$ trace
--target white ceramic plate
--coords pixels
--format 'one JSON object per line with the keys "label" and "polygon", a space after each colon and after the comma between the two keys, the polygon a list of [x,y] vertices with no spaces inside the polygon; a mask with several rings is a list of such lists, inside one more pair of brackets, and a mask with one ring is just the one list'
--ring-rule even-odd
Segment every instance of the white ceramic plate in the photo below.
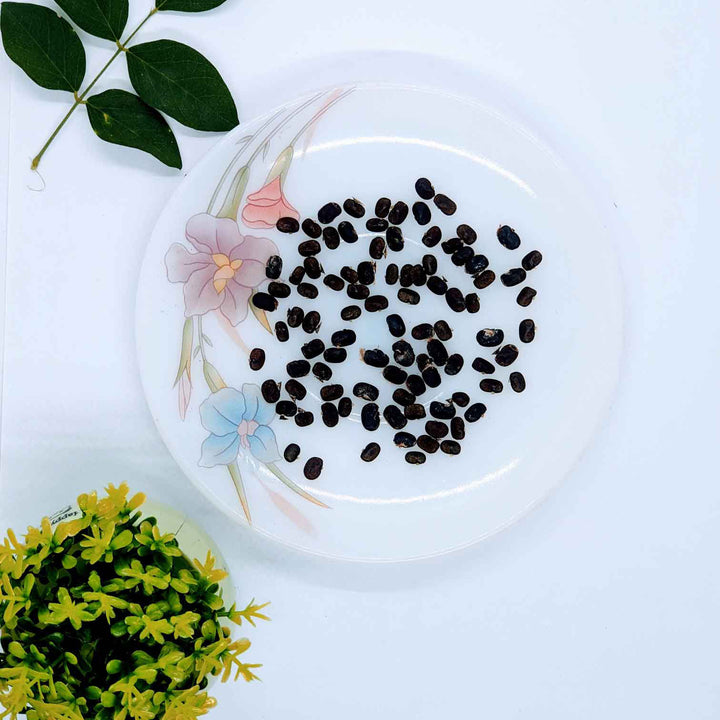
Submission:
{"label": "white ceramic plate", "polygon": [[[254,528],[284,543],[311,552],[350,559],[397,560],[427,556],[466,546],[507,526],[544,497],[568,471],[593,434],[614,390],[622,341],[620,286],[613,254],[593,204],[561,161],[526,129],[477,102],[436,91],[397,86],[365,85],[330,90],[295,102],[244,125],[226,137],[189,176],[167,206],[153,233],[141,274],[137,310],[138,355],[144,387],[154,419],[172,454],[193,482],[237,522],[248,522],[236,488],[241,487]],[[472,248],[486,255],[497,275],[517,266],[528,250],[539,249],[545,258],[522,285],[509,289],[498,281],[480,292],[481,312],[455,314],[442,299],[421,288],[422,302],[414,307],[399,302],[393,289],[380,282],[376,292],[390,297],[390,310],[343,323],[338,310],[353,301],[318,282],[319,298],[309,301],[294,294],[267,317],[273,326],[292,304],[320,311],[324,320],[318,336],[293,329],[289,343],[279,343],[247,308],[248,289],[263,280],[260,265],[275,247],[284,260],[283,279],[298,264],[297,243],[305,237],[280,233],[270,224],[296,208],[301,218],[313,216],[324,203],[357,196],[370,211],[363,220],[350,219],[361,234],[358,242],[323,251],[319,257],[327,274],[365,259],[372,234],[363,227],[378,197],[415,202],[414,182],[424,175],[459,205],[450,218],[432,206],[434,221],[450,239],[459,223],[469,223],[480,236]],[[409,466],[392,441],[395,432],[385,423],[371,434],[358,422],[362,401],[354,398],[353,414],[331,430],[320,421],[319,380],[303,378],[309,394],[299,405],[315,414],[315,422],[305,429],[279,417],[256,395],[265,379],[286,380],[285,363],[300,358],[300,345],[315,336],[328,343],[332,331],[350,326],[359,336],[346,362],[331,369],[350,397],[353,384],[363,378],[381,387],[382,408],[395,388],[359,361],[359,347],[381,347],[391,354],[385,316],[398,311],[408,325],[445,318],[455,330],[447,349],[465,356],[465,369],[420,398],[425,405],[461,389],[489,408],[484,418],[468,425],[460,456],[435,453],[421,466]],[[492,375],[506,385],[501,394],[483,393],[470,363],[477,355],[492,360],[492,351],[476,344],[477,330],[502,327],[507,341],[520,347],[519,360]],[[423,232],[411,217],[404,223],[405,249],[377,263],[380,279],[388,262],[417,263],[428,250],[420,242]],[[474,291],[470,277],[451,263],[439,246],[434,249],[443,276],[466,292]],[[523,240],[515,252],[500,246],[495,232],[500,224],[512,225]],[[531,345],[518,342],[518,323],[527,317],[535,320],[538,335]],[[324,470],[316,481],[303,478],[303,462],[312,455],[324,458]],[[264,347],[268,359],[259,373],[248,368],[247,348]],[[383,449],[376,462],[362,463],[358,454],[369,441],[378,441]],[[531,307],[521,308],[514,299],[525,284],[539,291]],[[521,395],[510,390],[508,376],[514,369],[523,372],[528,388]],[[280,457],[290,441],[302,446],[301,458],[291,465]],[[421,435],[423,421],[404,428]],[[308,501],[297,492],[308,493],[328,508]],[[181,362],[184,323],[186,352]],[[408,337],[419,353],[423,344]]]}

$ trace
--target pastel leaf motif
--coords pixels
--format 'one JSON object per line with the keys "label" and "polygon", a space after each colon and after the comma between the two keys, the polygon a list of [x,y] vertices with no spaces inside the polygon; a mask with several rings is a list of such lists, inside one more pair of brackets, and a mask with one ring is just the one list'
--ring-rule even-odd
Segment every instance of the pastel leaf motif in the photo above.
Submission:
{"label": "pastel leaf motif", "polygon": [[74,23],[91,35],[112,41],[119,41],[125,28],[128,17],[128,0],[55,0],[61,9],[69,16]]}

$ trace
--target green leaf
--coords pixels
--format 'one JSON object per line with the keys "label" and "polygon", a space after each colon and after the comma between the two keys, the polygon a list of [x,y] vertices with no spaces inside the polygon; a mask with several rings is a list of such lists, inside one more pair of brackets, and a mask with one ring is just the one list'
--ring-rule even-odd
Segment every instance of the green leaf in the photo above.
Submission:
{"label": "green leaf", "polygon": [[82,29],[95,36],[112,41],[118,41],[125,28],[128,16],[128,0],[55,0],[61,9]]}
{"label": "green leaf", "polygon": [[135,90],[146,103],[169,115],[188,127],[206,131],[228,131],[239,123],[236,106],[228,89],[215,67],[204,56],[188,46],[171,40],[160,40],[130,47],[126,54],[130,79]]}
{"label": "green leaf", "polygon": [[3,2],[0,14],[0,27],[4,49],[10,58],[35,82],[45,88],[75,92],[79,90],[85,74],[86,64],[85,52],[81,41],[70,24],[47,7],[27,3]]}
{"label": "green leaf", "polygon": [[87,99],[88,116],[93,129],[99,138],[108,142],[135,148],[149,153],[165,164],[178,169],[182,167],[181,158],[176,140],[171,129],[161,114],[146,104],[134,94],[121,90],[108,90]]}
{"label": "green leaf", "polygon": [[197,12],[201,12],[213,9],[224,3],[226,0],[156,0],[156,6],[157,10],[162,11]]}

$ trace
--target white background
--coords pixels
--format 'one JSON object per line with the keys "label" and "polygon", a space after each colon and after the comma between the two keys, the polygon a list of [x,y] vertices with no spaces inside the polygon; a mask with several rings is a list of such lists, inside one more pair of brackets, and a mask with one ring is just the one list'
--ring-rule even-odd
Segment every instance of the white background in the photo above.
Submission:
{"label": "white background", "polygon": [[[407,51],[453,63],[496,88],[536,111],[537,128],[579,162],[625,228],[618,240],[626,290],[626,349],[620,387],[609,418],[571,476],[547,502],[513,529],[456,556],[403,566],[344,565],[296,555],[233,525],[192,488],[173,463],[154,429],[141,392],[134,356],[133,319],[135,286],[143,251],[155,218],[182,176],[130,151],[105,145],[93,137],[80,110],[40,165],[44,181],[28,171],[29,160],[66,108],[66,97],[37,88],[5,60],[0,65],[5,110],[0,115],[0,137],[8,137],[8,168],[7,266],[0,484],[0,526],[22,528],[79,491],[124,479],[187,511],[210,531],[226,553],[241,598],[271,599],[273,621],[252,632],[252,658],[263,662],[262,683],[219,688],[216,718],[394,718],[716,718],[720,713],[720,581],[716,566],[720,536],[718,279],[720,255],[716,224],[720,106],[717,95],[719,6],[711,0],[516,1],[497,3],[365,0],[360,6],[323,0],[232,1],[207,15],[155,17],[140,39],[170,36],[191,42],[212,59],[229,82],[244,120],[314,86],[323,73],[343,81],[366,79],[379,60],[335,59],[334,53],[391,51],[382,61],[394,77],[414,63]],[[218,138],[177,129],[187,171]],[[91,73],[103,63],[110,50],[89,38]],[[100,87],[126,86],[121,59]],[[145,14],[137,0],[132,15]]]}

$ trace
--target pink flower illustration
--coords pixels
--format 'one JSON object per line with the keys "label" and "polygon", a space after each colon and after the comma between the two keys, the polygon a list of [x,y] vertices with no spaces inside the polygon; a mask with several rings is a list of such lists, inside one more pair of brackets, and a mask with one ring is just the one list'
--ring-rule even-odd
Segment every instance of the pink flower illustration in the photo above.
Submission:
{"label": "pink flower illustration", "polygon": [[217,218],[208,214],[199,214],[190,218],[186,226],[186,238],[198,252],[192,252],[178,242],[171,245],[165,257],[168,281],[184,284],[185,316],[203,315],[210,311],[218,309],[234,327],[246,318],[251,292],[266,279],[265,266],[269,257],[278,253],[275,244],[268,239],[242,235],[236,222],[229,218]]}
{"label": "pink flower illustration", "polygon": [[281,178],[279,175],[256,192],[247,196],[247,202],[242,212],[242,220],[248,226],[254,228],[274,228],[278,220],[283,217],[292,217],[299,220],[299,213],[287,201],[282,191]]}

